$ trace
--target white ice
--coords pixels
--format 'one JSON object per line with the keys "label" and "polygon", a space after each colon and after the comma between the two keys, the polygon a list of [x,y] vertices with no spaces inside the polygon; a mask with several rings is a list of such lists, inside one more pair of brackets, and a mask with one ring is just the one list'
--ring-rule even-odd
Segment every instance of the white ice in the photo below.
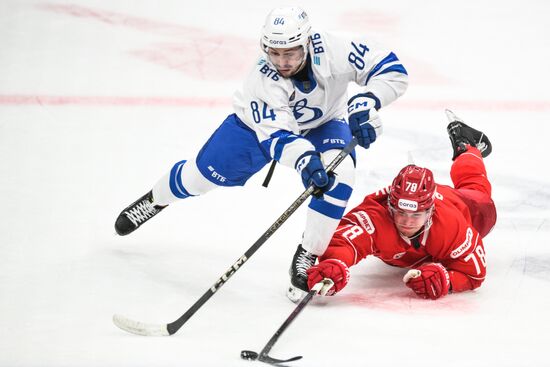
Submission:
{"label": "white ice", "polygon": [[[283,2],[243,1],[129,1],[83,0],[53,1],[2,0],[0,10],[0,366],[250,366],[238,356],[243,348],[259,351],[295,307],[285,296],[288,266],[303,229],[305,209],[301,208],[174,336],[150,338],[126,334],[111,323],[114,312],[149,323],[168,323],[178,318],[240,257],[302,191],[297,174],[279,166],[268,190],[261,186],[266,168],[243,187],[223,190],[175,204],[129,237],[115,236],[113,222],[121,209],[147,191],[176,161],[191,157],[231,110],[231,93],[239,86],[258,51],[259,29],[269,9]],[[453,110],[468,123],[486,132],[493,142],[493,153],[486,161],[499,213],[498,225],[485,240],[489,276],[480,289],[431,301],[419,300],[400,281],[405,270],[389,267],[372,258],[353,268],[349,286],[335,297],[315,299],[281,337],[271,352],[274,357],[305,356],[294,366],[549,366],[550,321],[550,184],[547,159],[550,132],[549,3],[543,0],[505,1],[302,1],[317,28],[365,33],[394,49],[410,73],[410,87],[404,97],[381,111],[386,133],[369,151],[359,151],[358,182],[349,206],[357,205],[365,194],[388,184],[411,152],[417,164],[432,167],[439,182],[448,183],[451,151],[446,132],[445,107]]]}

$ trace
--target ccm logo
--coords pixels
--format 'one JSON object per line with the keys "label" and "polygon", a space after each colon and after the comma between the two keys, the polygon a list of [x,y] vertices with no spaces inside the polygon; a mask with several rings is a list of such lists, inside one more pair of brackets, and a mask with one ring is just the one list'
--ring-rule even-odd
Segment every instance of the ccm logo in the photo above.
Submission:
{"label": "ccm logo", "polygon": [[471,228],[468,228],[466,232],[466,238],[464,242],[457,248],[451,252],[450,257],[454,259],[455,259],[459,257],[463,254],[470,248],[472,244],[473,232]]}
{"label": "ccm logo", "polygon": [[399,199],[398,204],[398,208],[406,210],[415,211],[418,209],[418,203],[414,201],[403,199]]}

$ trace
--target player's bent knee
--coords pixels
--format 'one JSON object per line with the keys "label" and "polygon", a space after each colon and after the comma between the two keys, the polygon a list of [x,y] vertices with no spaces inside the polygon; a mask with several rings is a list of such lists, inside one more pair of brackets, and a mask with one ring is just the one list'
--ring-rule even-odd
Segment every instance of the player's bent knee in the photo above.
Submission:
{"label": "player's bent knee", "polygon": [[194,159],[186,162],[176,176],[174,180],[182,187],[192,196],[202,195],[220,186],[213,183],[204,177],[197,167]]}

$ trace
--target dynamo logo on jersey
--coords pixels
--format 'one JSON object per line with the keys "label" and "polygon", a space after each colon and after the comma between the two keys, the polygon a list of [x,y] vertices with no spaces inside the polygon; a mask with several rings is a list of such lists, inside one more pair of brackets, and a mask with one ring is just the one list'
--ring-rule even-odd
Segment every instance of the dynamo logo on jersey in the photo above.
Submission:
{"label": "dynamo logo on jersey", "polygon": [[323,116],[323,111],[317,107],[313,107],[307,106],[307,101],[306,97],[296,102],[293,108],[293,113],[295,118],[298,122],[303,124],[311,122],[320,118]]}

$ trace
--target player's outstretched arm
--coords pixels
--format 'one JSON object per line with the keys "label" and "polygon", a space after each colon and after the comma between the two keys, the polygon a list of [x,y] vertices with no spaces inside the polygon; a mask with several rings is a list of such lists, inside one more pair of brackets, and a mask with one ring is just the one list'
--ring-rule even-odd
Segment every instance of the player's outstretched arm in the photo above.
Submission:
{"label": "player's outstretched arm", "polygon": [[343,289],[348,283],[350,275],[348,267],[343,261],[336,259],[327,259],[312,267],[307,270],[308,278],[308,287],[311,289],[317,284],[325,279],[330,279],[334,283],[332,287],[322,295],[331,296]]}

